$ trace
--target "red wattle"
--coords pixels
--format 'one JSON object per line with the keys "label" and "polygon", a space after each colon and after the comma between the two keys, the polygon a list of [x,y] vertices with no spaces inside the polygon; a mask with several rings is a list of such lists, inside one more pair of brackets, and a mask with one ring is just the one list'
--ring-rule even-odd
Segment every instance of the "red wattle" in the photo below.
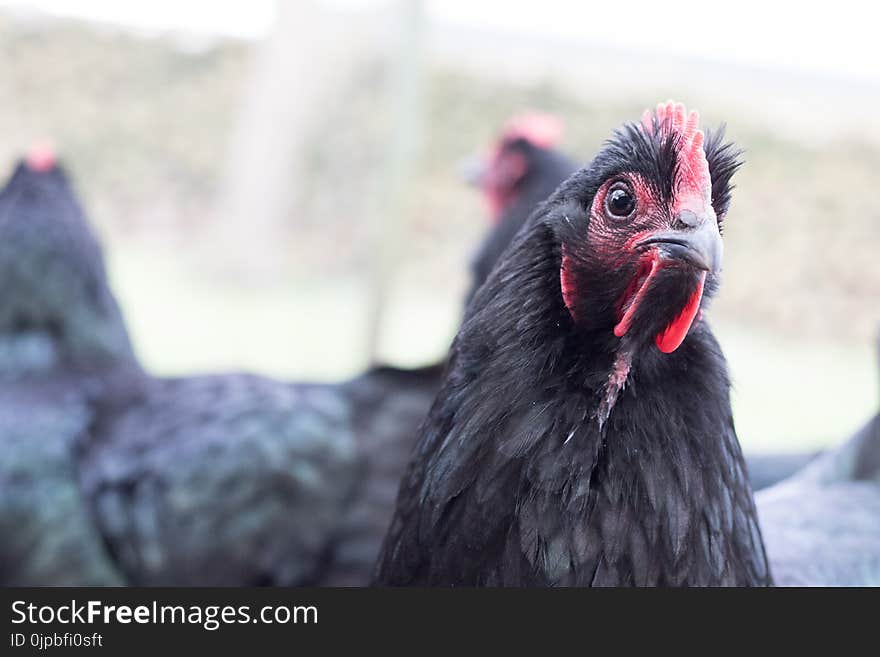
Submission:
{"label": "red wattle", "polygon": [[643,299],[651,283],[653,278],[659,270],[660,266],[657,258],[652,258],[649,271],[644,279],[640,284],[622,317],[615,326],[613,330],[615,336],[619,338],[624,336],[630,328],[636,311]]}
{"label": "red wattle", "polygon": [[701,299],[703,294],[706,272],[702,272],[697,286],[680,314],[668,324],[666,328],[655,337],[655,343],[660,351],[667,354],[675,351],[682,343],[699,311]]}

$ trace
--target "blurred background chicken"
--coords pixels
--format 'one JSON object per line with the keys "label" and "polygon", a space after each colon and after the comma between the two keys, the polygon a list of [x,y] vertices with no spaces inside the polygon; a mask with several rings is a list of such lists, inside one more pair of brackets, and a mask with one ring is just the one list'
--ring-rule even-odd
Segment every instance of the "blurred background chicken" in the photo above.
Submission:
{"label": "blurred background chicken", "polygon": [[557,187],[577,169],[576,163],[558,150],[562,137],[563,125],[557,117],[547,114],[522,114],[508,121],[491,152],[484,160],[476,159],[468,163],[465,173],[467,180],[480,188],[487,211],[495,228],[475,256],[472,265],[474,277],[467,296],[468,302],[491,272],[492,268],[537,205],[547,199]]}
{"label": "blurred background chicken", "polygon": [[76,452],[77,443],[92,421],[92,402],[103,394],[113,372],[140,374],[119,309],[109,289],[101,248],[86,225],[84,216],[49,148],[35,148],[27,160],[19,163],[0,197],[0,275],[2,294],[0,381],[0,512],[3,539],[0,543],[0,579],[4,584],[33,585],[64,584],[118,584],[123,581],[112,562],[105,557],[103,539],[93,526],[89,503],[80,489]]}

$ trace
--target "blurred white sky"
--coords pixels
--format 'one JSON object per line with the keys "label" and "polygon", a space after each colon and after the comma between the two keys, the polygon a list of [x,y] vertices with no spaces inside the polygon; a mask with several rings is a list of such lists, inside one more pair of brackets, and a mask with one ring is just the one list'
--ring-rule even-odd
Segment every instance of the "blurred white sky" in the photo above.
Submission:
{"label": "blurred white sky", "polygon": [[[582,0],[543,0],[519,3],[508,0],[425,0],[432,21],[441,24],[584,41],[599,45],[682,54],[767,68],[826,74],[870,82],[880,82],[880,46],[876,32],[880,14],[876,4],[862,0],[837,0],[833,3],[771,2],[764,0],[742,0],[708,4],[705,0],[631,0],[627,2],[586,2]],[[148,29],[181,29],[251,38],[265,35],[273,23],[275,0],[219,1],[199,0],[0,0],[0,6],[36,8],[54,14],[80,17]],[[317,0],[321,4],[344,10],[365,10],[390,4],[392,0]]]}

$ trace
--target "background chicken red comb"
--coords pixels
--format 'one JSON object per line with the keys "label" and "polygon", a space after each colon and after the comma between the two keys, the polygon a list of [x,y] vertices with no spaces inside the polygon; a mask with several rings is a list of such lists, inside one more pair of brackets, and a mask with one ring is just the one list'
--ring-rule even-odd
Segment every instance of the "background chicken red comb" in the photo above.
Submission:
{"label": "background chicken red comb", "polygon": [[57,155],[52,141],[48,139],[41,139],[34,143],[29,150],[26,157],[26,163],[29,169],[35,172],[43,173],[51,170],[57,165]]}
{"label": "background chicken red comb", "polygon": [[539,147],[547,149],[557,146],[561,140],[564,130],[564,123],[560,118],[551,114],[532,112],[514,116],[506,123],[502,135],[502,139],[507,140],[522,138]]}

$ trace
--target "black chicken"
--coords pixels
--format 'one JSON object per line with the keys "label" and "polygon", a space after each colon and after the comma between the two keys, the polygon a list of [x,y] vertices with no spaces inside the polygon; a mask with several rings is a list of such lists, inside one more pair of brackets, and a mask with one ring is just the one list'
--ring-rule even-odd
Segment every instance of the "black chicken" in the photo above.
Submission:
{"label": "black chicken", "polygon": [[[472,280],[467,299],[472,299],[480,285],[486,280],[495,264],[536,207],[550,196],[562,182],[578,169],[576,163],[557,149],[562,133],[562,122],[553,115],[529,113],[511,118],[501,132],[488,158],[469,161],[465,173],[469,182],[478,185],[483,195],[489,216],[494,226],[481,245],[472,263]],[[817,452],[791,453],[745,454],[747,474],[753,490],[759,490],[783,480],[803,468],[817,456]]]}
{"label": "black chicken", "polygon": [[5,455],[0,466],[0,580],[5,584],[144,584],[217,585],[325,583],[366,584],[391,515],[399,481],[418,427],[438,390],[442,366],[411,370],[379,367],[340,385],[289,384],[244,374],[164,379],[147,376],[136,362],[121,314],[107,282],[102,253],[62,169],[42,151],[20,164],[0,196],[0,278],[4,300],[0,328],[0,444]]}
{"label": "black chicken", "polygon": [[19,585],[78,585],[120,584],[123,580],[106,554],[80,490],[73,450],[91,420],[91,401],[102,393],[108,366],[121,372],[138,369],[118,307],[109,289],[100,247],[86,226],[81,210],[69,189],[63,173],[47,150],[36,148],[27,161],[19,164],[0,197],[0,350],[0,516],[0,583]]}
{"label": "black chicken", "polygon": [[731,178],[738,167],[737,151],[716,132],[704,140],[696,114],[670,103],[617,131],[588,167],[571,177],[534,214],[473,301],[451,351],[448,374],[427,419],[399,495],[395,515],[377,565],[376,583],[389,585],[768,585],[772,580],[754,502],[732,420],[725,361],[700,309],[717,288],[721,251],[720,227],[731,200]]}

